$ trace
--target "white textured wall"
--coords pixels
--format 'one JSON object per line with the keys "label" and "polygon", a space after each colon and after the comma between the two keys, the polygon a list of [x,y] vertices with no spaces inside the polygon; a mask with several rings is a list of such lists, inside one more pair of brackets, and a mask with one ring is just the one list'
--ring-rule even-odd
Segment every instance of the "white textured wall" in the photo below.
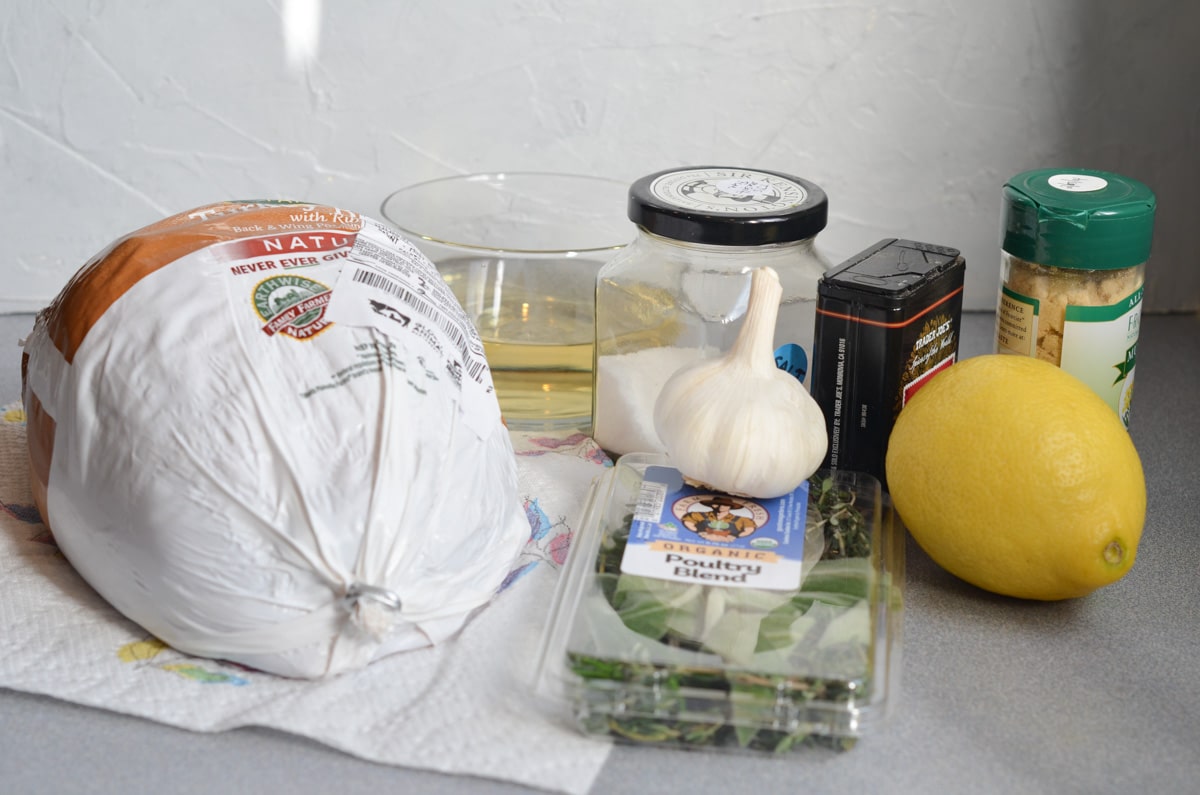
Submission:
{"label": "white textured wall", "polygon": [[332,203],[374,215],[387,193],[411,181],[480,170],[560,170],[632,179],[659,168],[709,162],[789,171],[823,184],[831,198],[831,224],[820,240],[836,261],[885,236],[905,236],[960,247],[968,257],[967,306],[990,309],[995,301],[1000,184],[1022,169],[1060,164],[1112,169],[1141,178],[1158,190],[1162,209],[1147,301],[1151,309],[1195,309],[1200,303],[1200,268],[1182,236],[1200,209],[1192,188],[1200,177],[1194,33],[1200,29],[1200,5],[1159,0],[822,2],[787,0],[577,0],[326,0],[317,62],[298,74],[286,66],[278,0],[216,0],[200,3],[105,0],[3,0],[0,20],[0,311],[38,308],[93,253],[121,234],[173,212],[222,198],[289,198]]}

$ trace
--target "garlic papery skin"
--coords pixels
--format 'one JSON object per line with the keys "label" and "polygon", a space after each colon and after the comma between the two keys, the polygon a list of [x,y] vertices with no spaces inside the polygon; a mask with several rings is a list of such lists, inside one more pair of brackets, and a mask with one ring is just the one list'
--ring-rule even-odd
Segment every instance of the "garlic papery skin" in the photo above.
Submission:
{"label": "garlic papery skin", "polygon": [[782,496],[794,490],[819,468],[829,444],[823,412],[798,379],[776,366],[772,344],[782,290],[777,272],[767,266],[752,270],[749,304],[742,327],[731,349],[720,357],[683,367],[668,379],[655,403],[654,424],[672,464],[689,480],[723,492],[764,499]]}

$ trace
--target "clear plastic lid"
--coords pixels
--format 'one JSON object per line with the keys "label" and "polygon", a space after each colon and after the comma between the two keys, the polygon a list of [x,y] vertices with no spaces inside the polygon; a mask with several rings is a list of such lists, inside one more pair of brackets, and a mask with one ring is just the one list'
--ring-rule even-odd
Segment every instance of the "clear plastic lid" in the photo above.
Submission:
{"label": "clear plastic lid", "polygon": [[[815,746],[844,750],[888,713],[898,684],[904,560],[902,531],[876,478],[846,471],[820,472],[782,502],[738,499],[740,519],[727,513],[723,533],[744,536],[733,542],[697,529],[696,514],[712,509],[712,500],[687,487],[663,486],[661,472],[671,472],[665,456],[637,453],[624,456],[593,487],[560,582],[536,669],[536,692],[572,718],[581,731],[630,743],[770,753]],[[673,553],[677,568],[647,577],[644,554],[655,543],[664,560]],[[633,549],[644,557],[636,566],[631,563]],[[789,530],[788,510],[798,515]],[[795,580],[781,583],[785,569]]]}

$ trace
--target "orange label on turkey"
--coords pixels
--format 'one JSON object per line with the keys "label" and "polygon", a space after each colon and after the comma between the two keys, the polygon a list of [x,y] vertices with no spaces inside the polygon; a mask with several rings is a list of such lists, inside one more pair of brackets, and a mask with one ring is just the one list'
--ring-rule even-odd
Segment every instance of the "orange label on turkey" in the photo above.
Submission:
{"label": "orange label on turkey", "polygon": [[[314,264],[301,258],[334,254],[350,245],[363,222],[360,214],[330,207],[282,202],[221,202],[172,216],[123,237],[83,267],[45,311],[46,330],[66,361],[70,362],[89,331],[110,306],[141,279],[192,253],[216,244],[237,240],[236,246],[258,247],[274,264],[263,271]],[[310,337],[321,330],[308,325],[281,324],[277,330],[293,329]],[[315,306],[293,318],[299,319]]]}

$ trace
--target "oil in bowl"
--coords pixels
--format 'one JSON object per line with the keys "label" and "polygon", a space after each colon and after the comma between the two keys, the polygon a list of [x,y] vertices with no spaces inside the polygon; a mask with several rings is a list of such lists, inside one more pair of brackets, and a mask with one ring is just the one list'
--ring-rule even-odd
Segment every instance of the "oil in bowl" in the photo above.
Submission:
{"label": "oil in bowl", "polygon": [[397,191],[384,201],[381,213],[432,260],[481,335],[503,417],[512,431],[588,430],[592,419],[594,314],[596,279],[600,267],[634,235],[625,213],[627,184],[612,179],[568,174],[511,172],[451,177],[418,184]]}
{"label": "oil in bowl", "polygon": [[556,260],[502,259],[490,257],[448,259],[436,265],[480,333],[504,417],[511,428],[534,427],[583,426],[590,422],[594,323],[594,280],[601,261],[580,259]]}

